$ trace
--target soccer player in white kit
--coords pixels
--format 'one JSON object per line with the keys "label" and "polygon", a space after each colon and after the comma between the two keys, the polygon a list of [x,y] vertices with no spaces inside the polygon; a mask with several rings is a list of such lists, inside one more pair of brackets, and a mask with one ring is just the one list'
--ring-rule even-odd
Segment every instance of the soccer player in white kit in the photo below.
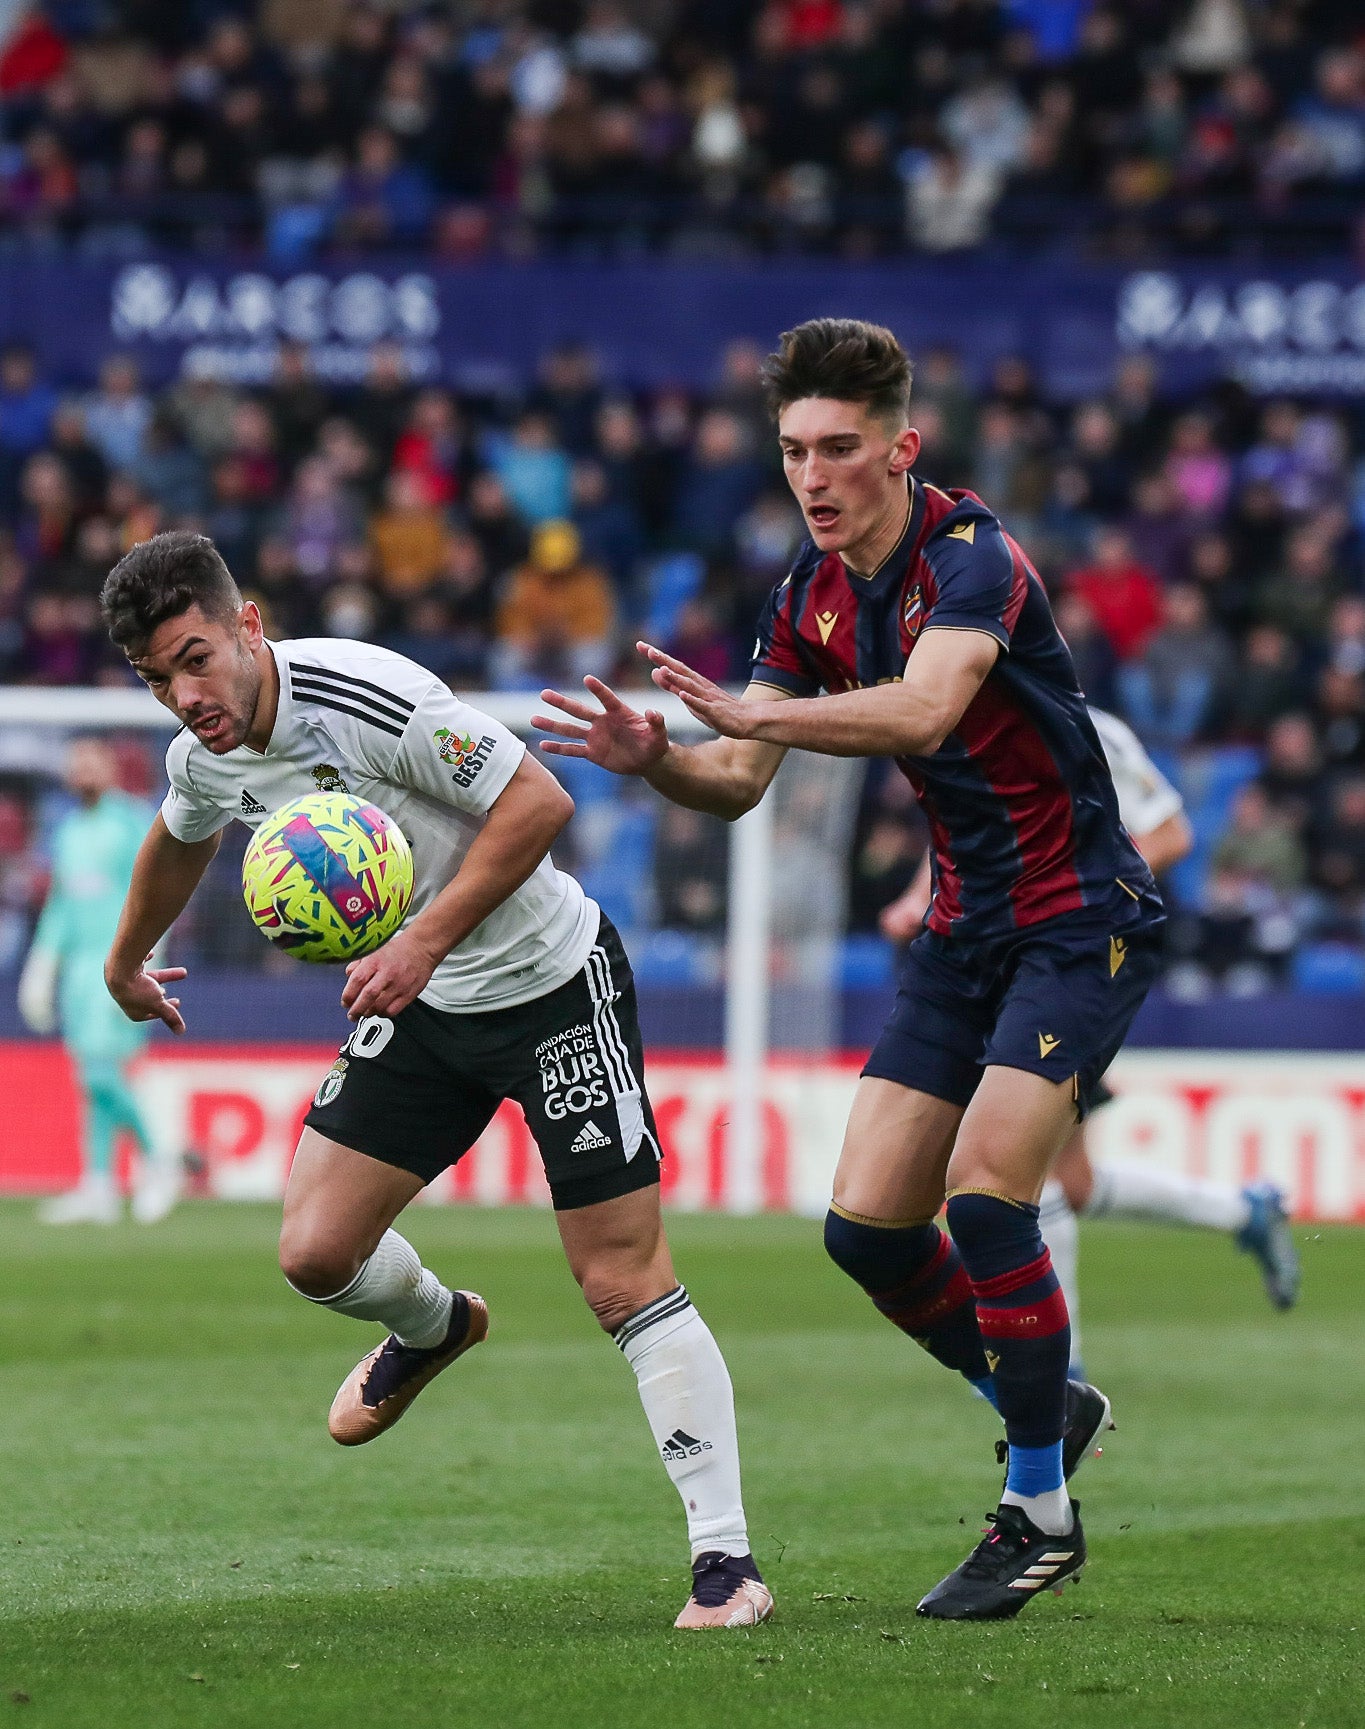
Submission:
{"label": "soccer player in white kit", "polygon": [[364,1444],[391,1426],[428,1383],[487,1334],[488,1308],[479,1294],[449,1289],[392,1227],[400,1211],[440,1172],[469,1150],[505,1097],[520,1103],[542,1154],[565,1254],[591,1308],[632,1366],[655,1445],[686,1507],[694,1583],[678,1627],[749,1626],[768,1617],[773,1601],[752,1559],[743,1510],[732,1389],[722,1354],[674,1272],[659,1209],[660,1144],[646,1091],[633,981],[618,935],[575,880],[553,867],[547,852],[573,811],[572,799],[514,735],[411,661],[370,644],[324,639],[272,643],[208,538],[174,531],[135,546],[108,575],[101,597],[109,632],[154,694],[183,724],[166,755],[170,790],[142,846],[104,975],[109,991],[129,1018],[186,1030],[177,1000],[164,990],[186,971],[149,965],[150,951],[187,904],[231,819],[253,827],[301,793],[343,789],[381,807],[408,836],[416,868],[413,901],[403,927],[379,950],[348,965],[341,1000],[353,1028],[315,1094],[289,1175],[280,1245],[281,1270],[300,1296],[341,1314],[385,1325],[390,1336],[358,1364],[333,1401],[328,1429],[340,1444]]}
{"label": "soccer player in white kit", "polygon": [[[1227,1234],[1258,1262],[1268,1297],[1277,1308],[1289,1308],[1297,1300],[1301,1268],[1290,1230],[1285,1196],[1273,1183],[1263,1182],[1240,1188],[1168,1171],[1141,1160],[1111,1159],[1093,1163],[1087,1150],[1087,1124],[1079,1124],[1057,1159],[1040,1201],[1040,1225],[1071,1314],[1072,1376],[1081,1374],[1080,1347],[1077,1216],[1138,1218],[1197,1227]],[[1179,792],[1155,765],[1132,729],[1118,717],[1092,706],[1089,710],[1114,780],[1122,822],[1155,875],[1162,873],[1188,854],[1194,841]],[[930,895],[928,855],[911,886],[883,911],[881,927],[885,934],[901,942],[917,934]]]}

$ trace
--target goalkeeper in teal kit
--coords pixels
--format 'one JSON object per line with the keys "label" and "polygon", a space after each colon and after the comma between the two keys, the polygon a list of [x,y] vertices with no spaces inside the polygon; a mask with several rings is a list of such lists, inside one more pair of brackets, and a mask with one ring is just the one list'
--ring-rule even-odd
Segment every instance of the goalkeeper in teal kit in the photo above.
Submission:
{"label": "goalkeeper in teal kit", "polygon": [[98,739],[81,739],[71,746],[64,778],[79,805],[59,822],[53,837],[51,885],[19,984],[19,1010],[32,1031],[46,1035],[58,1029],[74,1064],[81,1094],[83,1124],[82,1177],[76,1188],[44,1204],[39,1215],[46,1223],[116,1223],[122,1212],[113,1162],[118,1131],[131,1132],[141,1152],[141,1171],[132,1210],[145,1223],[161,1217],[175,1204],[179,1176],[154,1158],[151,1140],[128,1082],[127,1067],[145,1043],[148,1027],[128,1021],[104,989],[103,967],[128,887],[136,854],[147,829],[148,811],[140,802],[117,789],[114,756]]}

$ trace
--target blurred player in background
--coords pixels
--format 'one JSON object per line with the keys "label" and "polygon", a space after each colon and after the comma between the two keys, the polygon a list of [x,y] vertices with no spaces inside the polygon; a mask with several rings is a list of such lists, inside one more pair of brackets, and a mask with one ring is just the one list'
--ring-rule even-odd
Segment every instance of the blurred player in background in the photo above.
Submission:
{"label": "blurred player in background", "polygon": [[38,1217],[47,1224],[118,1223],[123,1208],[113,1161],[120,1130],[132,1135],[142,1156],[131,1209],[140,1222],[153,1223],[172,1209],[178,1194],[178,1171],[154,1157],[152,1141],[129,1083],[127,1067],[145,1043],[149,1027],[128,1022],[104,988],[103,969],[150,813],[142,803],[119,790],[116,756],[105,742],[86,736],[71,743],[63,777],[78,806],[60,821],[53,835],[51,884],[18,986],[18,1007],[31,1031],[46,1036],[58,1030],[75,1067],[82,1108],[82,1177],[76,1188],[41,1205]]}
{"label": "blurred player in background", "polygon": [[266,641],[258,608],[243,598],[211,540],[175,531],[136,545],[109,574],[101,597],[110,634],[154,694],[183,724],[167,753],[168,793],[143,842],[103,973],[109,992],[133,1022],[159,1018],[178,1034],[185,1023],[165,988],[185,971],[146,965],[146,955],[188,903],[231,820],[253,828],[279,807],[323,787],[375,801],[409,837],[416,876],[411,910],[395,936],[347,966],[340,1000],[354,1026],[309,1109],[288,1177],[279,1252],[284,1277],[301,1297],[341,1315],[384,1325],[390,1335],[355,1366],[331,1405],[329,1432],[342,1445],[366,1444],[393,1426],[425,1387],[488,1334],[488,1307],[480,1294],[447,1288],[393,1225],[411,1200],[477,1142],[505,1097],[520,1104],[543,1159],[563,1248],[592,1311],[631,1367],[659,1455],[685,1506],[692,1557],[692,1592],[675,1625],[690,1629],[750,1626],[768,1617],[773,1603],[748,1547],[731,1380],[717,1343],[675,1273],[659,1207],[661,1147],[643,1080],[643,1056],[631,967],[613,925],[548,854],[574,809],[569,795],[515,736],[415,663],[380,647],[348,640]]}
{"label": "blurred player in background", "polygon": [[[1136,1218],[1199,1227],[1231,1235],[1238,1248],[1252,1255],[1259,1265],[1268,1296],[1276,1308],[1291,1308],[1298,1295],[1300,1269],[1283,1192],[1269,1181],[1240,1188],[1170,1172],[1143,1160],[1111,1159],[1095,1165],[1087,1149],[1087,1125],[1079,1123],[1057,1159],[1042,1194],[1040,1224],[1066,1297],[1071,1321],[1072,1377],[1081,1375],[1077,1216]],[[1195,840],[1179,793],[1152,761],[1131,727],[1115,716],[1092,706],[1089,710],[1113,776],[1121,820],[1155,876],[1161,876],[1189,853]],[[912,884],[881,913],[881,932],[897,943],[909,942],[920,934],[931,897],[931,863],[927,852]],[[1109,1099],[1102,1083],[1094,1102],[1097,1109]]]}

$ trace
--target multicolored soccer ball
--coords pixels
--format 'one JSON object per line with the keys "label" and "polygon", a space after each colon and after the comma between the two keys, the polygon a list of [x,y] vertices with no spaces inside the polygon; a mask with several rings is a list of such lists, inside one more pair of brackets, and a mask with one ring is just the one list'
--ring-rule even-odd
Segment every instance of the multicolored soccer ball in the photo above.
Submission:
{"label": "multicolored soccer ball", "polygon": [[375,806],[344,792],[306,794],[277,809],[257,828],[244,857],[241,883],[248,910],[257,927],[278,947],[305,962],[343,962],[371,953],[399,929],[413,896],[414,866],[408,841],[395,822]]}

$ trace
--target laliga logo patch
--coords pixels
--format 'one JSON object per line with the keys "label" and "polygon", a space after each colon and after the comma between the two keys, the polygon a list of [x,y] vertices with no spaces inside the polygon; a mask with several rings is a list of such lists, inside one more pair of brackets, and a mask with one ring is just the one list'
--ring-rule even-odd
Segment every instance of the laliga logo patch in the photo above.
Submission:
{"label": "laliga logo patch", "polygon": [[333,765],[323,763],[310,770],[319,792],[349,792],[341,770]]}

